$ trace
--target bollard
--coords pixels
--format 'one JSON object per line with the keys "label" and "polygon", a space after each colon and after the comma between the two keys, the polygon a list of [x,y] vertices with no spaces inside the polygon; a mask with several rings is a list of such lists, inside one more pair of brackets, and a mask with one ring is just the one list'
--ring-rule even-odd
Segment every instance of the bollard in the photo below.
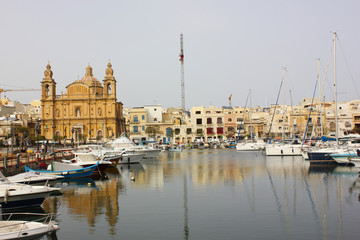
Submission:
{"label": "bollard", "polygon": [[17,156],[17,160],[16,167],[19,168],[20,164],[20,153],[18,153]]}
{"label": "bollard", "polygon": [[7,156],[5,156],[4,159],[4,168],[6,171],[7,167]]}

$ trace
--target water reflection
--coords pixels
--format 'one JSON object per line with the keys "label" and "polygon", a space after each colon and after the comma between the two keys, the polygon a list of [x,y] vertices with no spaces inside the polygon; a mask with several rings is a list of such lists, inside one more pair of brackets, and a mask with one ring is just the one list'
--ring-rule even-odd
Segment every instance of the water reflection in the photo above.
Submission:
{"label": "water reflection", "polygon": [[[119,165],[107,173],[107,179],[103,180],[82,179],[78,182],[62,182],[63,196],[49,198],[43,205],[45,212],[57,211],[60,204],[67,214],[77,221],[85,220],[88,227],[86,231],[91,234],[95,234],[95,228],[100,229],[97,225],[101,224],[111,236],[121,233],[133,239],[141,239],[145,237],[133,227],[132,233],[128,228],[134,225],[153,234],[151,238],[156,236],[153,230],[157,223],[168,226],[167,230],[174,234],[175,238],[180,238],[173,226],[178,226],[178,219],[181,219],[181,239],[202,239],[198,229],[207,228],[221,232],[221,227],[230,230],[225,233],[231,236],[227,239],[233,239],[242,234],[246,238],[255,232],[251,225],[263,230],[265,235],[256,235],[260,238],[267,238],[266,229],[275,229],[280,239],[292,239],[304,234],[303,229],[307,229],[306,234],[313,239],[331,239],[335,234],[337,239],[345,239],[350,233],[344,230],[344,222],[350,222],[357,217],[352,209],[359,200],[360,180],[356,169],[348,167],[319,167],[311,165],[300,157],[267,157],[259,153],[241,153],[225,149],[213,149],[211,150],[194,150],[172,153],[163,153],[158,159],[145,161],[141,164]],[[217,239],[215,235],[207,239]],[[221,221],[215,221],[220,217]]]}

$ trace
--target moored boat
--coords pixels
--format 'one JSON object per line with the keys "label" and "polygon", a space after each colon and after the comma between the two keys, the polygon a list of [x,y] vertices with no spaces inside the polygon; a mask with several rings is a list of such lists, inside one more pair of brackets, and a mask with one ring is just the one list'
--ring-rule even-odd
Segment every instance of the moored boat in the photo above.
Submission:
{"label": "moored boat", "polygon": [[[17,220],[12,220],[12,218],[17,218],[18,215],[24,216],[24,213],[20,213],[16,214],[13,213],[9,214],[1,214],[1,218],[0,225],[0,239],[38,239],[43,236],[49,233],[59,230],[59,226],[52,219],[52,214],[37,214],[35,217],[37,218],[31,221]],[[32,215],[36,215],[34,214],[30,214]]]}
{"label": "moored boat", "polygon": [[8,208],[21,208],[35,206],[40,206],[46,197],[50,196],[54,192],[59,190],[58,188],[54,188],[45,186],[35,186],[24,184],[14,183],[10,182],[0,171],[1,182],[0,183],[0,201],[1,207],[5,209]]}
{"label": "moored boat", "polygon": [[37,172],[50,174],[63,176],[65,178],[73,178],[86,177],[90,177],[98,165],[98,161],[96,164],[86,167],[80,167],[76,165],[64,163],[57,162],[53,162],[48,166],[48,170],[33,170],[26,166],[25,165],[25,170],[28,171],[37,171]]}

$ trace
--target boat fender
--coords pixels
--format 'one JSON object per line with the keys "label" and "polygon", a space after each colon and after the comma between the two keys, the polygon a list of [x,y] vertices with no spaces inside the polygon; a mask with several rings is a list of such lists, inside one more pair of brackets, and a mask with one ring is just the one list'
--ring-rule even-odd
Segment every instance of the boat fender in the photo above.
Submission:
{"label": "boat fender", "polygon": [[4,195],[4,199],[5,205],[8,201],[8,196],[9,192],[8,194],[8,189],[6,189]]}

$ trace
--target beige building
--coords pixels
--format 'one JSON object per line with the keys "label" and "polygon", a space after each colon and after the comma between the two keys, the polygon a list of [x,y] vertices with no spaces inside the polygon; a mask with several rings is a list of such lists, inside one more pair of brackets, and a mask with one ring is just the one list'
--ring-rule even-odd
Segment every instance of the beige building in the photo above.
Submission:
{"label": "beige building", "polygon": [[90,65],[86,69],[85,76],[80,80],[76,81],[66,86],[66,94],[56,95],[56,83],[54,79],[50,64],[48,64],[44,73],[45,76],[41,84],[42,93],[41,98],[41,134],[47,139],[63,138],[75,140],[73,142],[82,141],[96,141],[100,140],[105,141],[119,136],[123,131],[124,122],[122,115],[122,102],[117,102],[116,95],[116,81],[113,75],[113,70],[110,61],[107,66],[106,73],[102,84],[94,77]]}

